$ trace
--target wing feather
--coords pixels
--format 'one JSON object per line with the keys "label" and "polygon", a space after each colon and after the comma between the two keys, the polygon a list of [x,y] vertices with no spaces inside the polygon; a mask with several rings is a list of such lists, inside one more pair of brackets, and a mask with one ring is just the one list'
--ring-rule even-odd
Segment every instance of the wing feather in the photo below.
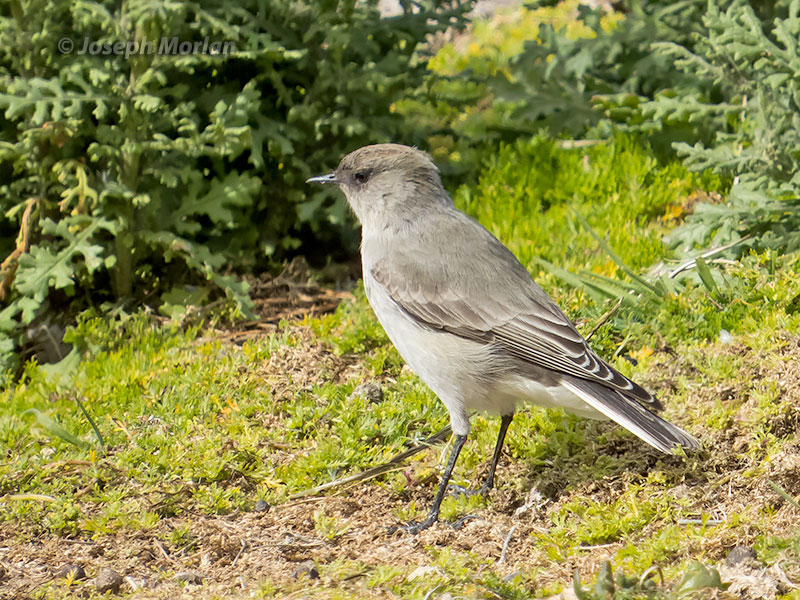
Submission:
{"label": "wing feather", "polygon": [[[547,369],[560,375],[561,384],[599,411],[628,429],[656,448],[668,452],[678,445],[694,449],[700,445],[694,437],[650,412],[662,408],[655,397],[606,363],[594,353],[569,319],[534,281],[524,267],[509,250],[476,221],[454,209],[417,231],[419,237],[397,245],[407,251],[387,254],[380,245],[375,260],[365,263],[365,268],[373,282],[381,287],[401,310],[423,327],[448,332],[461,337],[487,344],[517,361],[523,375],[526,364]],[[474,256],[489,257],[485,260],[475,260]]]}
{"label": "wing feather", "polygon": [[655,448],[666,453],[674,452],[676,446],[681,446],[686,449],[696,449],[700,447],[699,441],[683,430],[636,403],[632,403],[617,390],[599,386],[588,381],[572,378],[568,378],[561,383],[591,406],[630,431]]}
{"label": "wing feather", "polygon": [[[506,300],[499,295],[484,294],[478,299],[471,296],[463,278],[459,280],[463,288],[444,290],[440,285],[425,287],[424,281],[442,281],[413,272],[425,265],[409,265],[407,260],[399,260],[395,257],[377,262],[370,270],[372,277],[404,312],[428,328],[447,331],[465,338],[492,344],[514,358],[564,374],[588,380],[625,393],[637,401],[656,409],[662,408],[654,396],[624,376],[597,356],[567,317],[538,286],[514,257],[515,262],[524,272],[524,278],[518,278],[517,286],[524,295],[523,302]],[[491,290],[491,282],[486,282],[484,287]]]}

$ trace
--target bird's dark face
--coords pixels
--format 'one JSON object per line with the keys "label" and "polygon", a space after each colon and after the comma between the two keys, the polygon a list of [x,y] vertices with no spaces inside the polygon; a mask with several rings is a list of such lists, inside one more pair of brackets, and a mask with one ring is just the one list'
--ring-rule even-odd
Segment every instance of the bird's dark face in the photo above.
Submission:
{"label": "bird's dark face", "polygon": [[411,203],[414,208],[423,209],[428,201],[438,201],[444,193],[437,168],[428,154],[414,148],[397,144],[380,144],[360,148],[344,157],[335,172],[326,175],[310,178],[307,182],[336,184],[344,193],[351,207],[362,224],[368,226],[373,224],[377,226],[398,211],[408,210]]}

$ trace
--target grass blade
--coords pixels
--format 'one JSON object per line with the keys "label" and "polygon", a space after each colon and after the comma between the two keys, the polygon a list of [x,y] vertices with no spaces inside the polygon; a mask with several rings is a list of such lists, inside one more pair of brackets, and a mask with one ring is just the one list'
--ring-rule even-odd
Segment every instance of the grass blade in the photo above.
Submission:
{"label": "grass blade", "polygon": [[779,495],[793,506],[798,509],[800,509],[800,503],[789,495],[781,486],[769,479],[768,478],[768,482]]}
{"label": "grass blade", "polygon": [[30,408],[21,414],[33,414],[36,418],[39,424],[50,434],[76,446],[82,448],[86,448],[86,443],[81,440],[64,428],[49,416],[35,408]]}
{"label": "grass blade", "polygon": [[617,266],[623,270],[632,280],[640,285],[642,293],[649,293],[657,297],[663,296],[658,289],[633,271],[614,251],[592,228],[583,216],[579,213],[575,212],[575,216],[581,224],[599,244]]}
{"label": "grass blade", "polygon": [[105,447],[104,440],[95,422],[88,412],[83,403],[76,397],[74,399],[83,413],[86,418],[91,426],[94,432],[96,438],[100,446]]}
{"label": "grass blade", "polygon": [[546,271],[554,275],[569,285],[587,292],[596,304],[601,305],[606,299],[619,297],[620,293],[615,290],[600,286],[572,272],[557,266],[544,259],[534,257],[534,261]]}
{"label": "grass blade", "polygon": [[721,296],[719,289],[713,277],[713,275],[705,260],[699,255],[695,260],[696,265],[699,277],[710,293],[718,298]]}
{"label": "grass blade", "polygon": [[665,273],[660,276],[658,280],[661,286],[664,290],[664,296],[671,297],[677,295],[677,292],[674,280],[669,277],[666,273]]}
{"label": "grass blade", "polygon": [[14,494],[3,496],[4,500],[39,501],[52,503],[56,502],[56,498],[47,495],[32,493],[22,493],[18,494]]}

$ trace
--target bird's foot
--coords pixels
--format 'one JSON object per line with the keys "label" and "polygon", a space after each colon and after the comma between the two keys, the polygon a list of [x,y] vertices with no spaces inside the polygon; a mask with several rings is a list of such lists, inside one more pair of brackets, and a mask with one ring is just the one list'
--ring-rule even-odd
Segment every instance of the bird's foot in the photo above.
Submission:
{"label": "bird's foot", "polygon": [[450,484],[448,489],[451,496],[456,497],[464,496],[471,497],[480,495],[484,498],[488,497],[491,488],[484,485],[480,488],[476,490],[470,489],[454,484]]}
{"label": "bird's foot", "polygon": [[438,516],[429,515],[423,522],[412,521],[403,525],[398,525],[389,527],[388,533],[392,534],[398,531],[404,531],[413,535],[415,535],[433,525],[438,520]]}
{"label": "bird's foot", "polygon": [[[403,531],[415,535],[431,526],[438,521],[438,517],[434,518],[430,516],[421,522],[412,521],[403,525],[390,526],[387,533],[392,534],[398,531]],[[444,523],[446,525],[457,531],[461,530],[468,521],[478,518],[470,513],[459,518],[452,522]]]}

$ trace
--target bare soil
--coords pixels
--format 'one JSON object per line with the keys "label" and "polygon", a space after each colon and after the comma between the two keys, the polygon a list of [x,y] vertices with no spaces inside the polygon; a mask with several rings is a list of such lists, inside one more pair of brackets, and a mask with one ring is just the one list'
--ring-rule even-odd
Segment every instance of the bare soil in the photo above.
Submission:
{"label": "bare soil", "polygon": [[[702,374],[685,359],[663,352],[646,384],[658,389],[666,404],[678,378],[694,381],[689,404],[699,408],[720,401],[742,401],[735,423],[703,437],[705,449],[688,468],[681,460],[667,461],[632,438],[597,446],[598,453],[626,456],[626,468],[601,480],[565,483],[567,476],[545,469],[530,473],[523,460],[502,457],[499,479],[528,478],[530,484],[524,492],[502,488],[493,492],[488,503],[458,530],[440,523],[416,536],[390,530],[397,522],[394,511],[412,501],[427,507],[438,484],[434,477],[399,495],[376,482],[358,483],[318,497],[305,498],[257,512],[232,514],[222,517],[198,513],[163,519],[151,530],[67,539],[42,531],[21,532],[11,523],[0,524],[0,599],[34,598],[65,564],[83,565],[88,578],[74,583],[70,593],[83,597],[95,593],[93,579],[102,568],[111,568],[126,577],[121,590],[138,598],[210,597],[249,598],[265,580],[286,592],[285,598],[303,598],[306,591],[345,587],[356,597],[395,598],[385,585],[367,585],[369,567],[404,566],[402,577],[426,576],[437,549],[468,552],[503,576],[539,567],[538,580],[528,582],[532,593],[556,582],[569,584],[577,567],[585,582],[624,544],[621,540],[584,548],[563,562],[554,562],[532,533],[547,533],[555,513],[577,497],[608,501],[622,494],[630,483],[641,479],[658,459],[673,484],[667,493],[697,512],[726,523],[735,514],[738,526],[710,527],[701,542],[682,549],[675,562],[692,557],[720,566],[724,579],[734,584],[716,597],[769,599],[795,588],[800,580],[800,564],[781,560],[769,567],[757,562],[728,566],[723,561],[733,546],[752,546],[763,531],[763,507],[773,507],[769,530],[779,536],[798,530],[798,512],[768,483],[771,479],[795,497],[800,491],[800,443],[788,444],[758,471],[746,454],[748,415],[755,403],[748,388],[772,379],[798,410],[776,416],[768,428],[776,435],[793,436],[800,421],[800,338],[786,335],[767,353],[757,353],[739,344],[710,346],[707,351],[737,353],[747,358],[743,363],[750,373],[728,388],[704,386]],[[306,343],[277,352],[262,374],[277,385],[287,373],[307,386],[322,377],[342,377],[355,367],[356,358],[335,356],[306,335]],[[188,526],[194,541],[189,550],[173,555],[162,541],[175,528]],[[313,516],[318,511],[336,518],[347,530],[333,540],[320,537]],[[660,525],[652,524],[653,531],[639,531],[635,537],[646,541]],[[183,571],[183,579],[202,578],[201,586],[174,579]],[[265,304],[294,310],[290,300]],[[295,297],[322,307],[327,300],[307,300],[298,293]],[[256,336],[254,328],[244,328],[238,335]],[[237,331],[219,334],[237,342]],[[354,569],[344,575],[330,566]],[[762,526],[749,528],[749,515]],[[360,567],[346,567],[344,560]]]}

